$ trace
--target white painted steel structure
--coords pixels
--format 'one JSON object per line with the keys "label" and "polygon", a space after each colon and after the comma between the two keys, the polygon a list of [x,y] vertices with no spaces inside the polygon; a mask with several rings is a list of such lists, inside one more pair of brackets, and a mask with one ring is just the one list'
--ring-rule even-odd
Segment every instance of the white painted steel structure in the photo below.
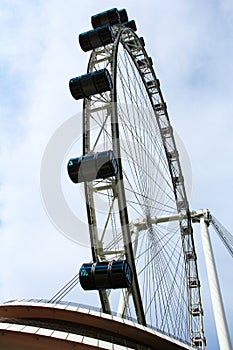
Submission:
{"label": "white painted steel structure", "polygon": [[218,279],[216,267],[208,228],[210,221],[209,216],[209,212],[206,210],[200,218],[200,224],[202,240],[203,247],[205,258],[211,297],[215,320],[218,338],[219,342],[220,350],[232,350],[231,342],[227,324],[222,298],[220,287]]}
{"label": "white painted steel structure", "polygon": [[[115,178],[84,183],[93,261],[107,260],[125,258],[130,262],[133,273],[133,284],[131,289],[120,294],[119,314],[137,317],[139,323],[144,325],[152,323],[157,328],[185,341],[189,341],[194,348],[205,349],[205,340],[203,326],[203,314],[200,293],[200,288],[191,220],[181,167],[172,129],[158,79],[155,74],[152,61],[146,52],[143,41],[129,28],[124,25],[114,26],[115,43],[93,50],[88,66],[88,72],[106,68],[112,76],[113,91],[89,97],[84,100],[83,119],[83,154],[112,149],[118,161],[119,171]],[[103,311],[110,314],[118,308],[111,299],[112,292],[100,289],[99,294]],[[142,228],[132,231],[130,225],[138,220]],[[160,217],[161,226],[157,225],[158,221],[154,217]]]}

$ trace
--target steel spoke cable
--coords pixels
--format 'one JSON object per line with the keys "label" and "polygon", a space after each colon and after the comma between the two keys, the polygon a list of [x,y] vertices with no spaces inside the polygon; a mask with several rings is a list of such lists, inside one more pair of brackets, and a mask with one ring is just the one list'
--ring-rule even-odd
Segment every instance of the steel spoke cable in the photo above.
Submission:
{"label": "steel spoke cable", "polygon": [[[148,252],[153,248],[154,242],[151,241],[150,247],[149,245],[148,248],[135,257],[135,260],[138,260],[140,257]],[[167,240],[160,248],[161,249],[165,249],[166,245],[168,245],[170,242],[170,234],[168,232],[167,235],[168,236],[169,236],[168,238],[167,236]],[[160,240],[156,241],[158,242],[163,241],[166,236],[163,236]],[[155,260],[156,256],[156,255],[154,255],[153,257]],[[144,271],[142,270],[143,271],[139,271],[139,274]],[[146,264],[144,268],[147,268]],[[144,236],[146,237],[146,233]],[[159,255],[159,250],[158,253]]]}
{"label": "steel spoke cable", "polygon": [[[73,287],[79,283],[79,274],[76,274],[73,278],[60,289],[49,301],[49,303],[51,303],[59,301],[70,291]],[[70,287],[71,289],[69,289]],[[68,289],[68,292],[67,291]]]}
{"label": "steel spoke cable", "polygon": [[[162,190],[161,186],[158,187]],[[172,201],[172,197],[170,197],[171,199]],[[152,178],[151,178],[152,180],[154,179]],[[157,185],[156,182],[155,184]]]}
{"label": "steel spoke cable", "polygon": [[[138,77],[137,82],[133,82],[133,86],[140,87],[140,91],[144,97],[143,101],[147,101],[148,98],[147,93],[143,85],[143,88],[141,83],[140,85],[139,83],[139,79],[141,82],[141,78],[135,69],[135,68],[131,61],[130,62],[132,70],[133,68],[133,72],[132,76],[134,77],[134,80],[138,74]],[[142,122],[140,121],[144,122],[149,121],[151,120],[151,124],[148,126],[147,125],[146,128],[148,127],[148,129],[151,130],[156,125],[158,131],[158,128],[156,124],[154,123],[152,123],[153,118],[149,118],[149,119],[146,118],[138,121]],[[138,101],[142,102],[142,98],[138,98],[138,96],[136,96],[134,103],[135,101],[137,106],[138,105]],[[130,79],[127,79],[126,84],[131,81],[130,76],[127,77]],[[145,102],[146,107],[148,108],[148,104]],[[151,113],[153,116],[153,111],[151,108]],[[155,141],[158,141],[158,138],[155,138]]]}
{"label": "steel spoke cable", "polygon": [[[156,142],[157,138],[153,138],[155,139],[152,141]],[[161,145],[160,147],[162,150],[163,145]],[[157,149],[156,145],[155,144],[155,149]],[[161,153],[160,151],[159,156]],[[139,100],[139,98],[136,99]],[[133,130],[134,130],[134,129],[133,128]],[[132,132],[132,134],[133,134],[133,133]],[[149,135],[149,137],[150,137],[150,136]],[[141,141],[141,140],[140,139],[140,141]],[[160,156],[160,158],[161,158],[161,157]],[[164,159],[165,161],[165,158]],[[170,174],[169,173],[169,175],[170,175]]]}
{"label": "steel spoke cable", "polygon": [[150,248],[151,250],[151,247]]}
{"label": "steel spoke cable", "polygon": [[[168,311],[171,309],[173,301],[172,303],[172,299],[169,307],[169,309],[167,309],[168,312],[171,316],[172,314],[172,317],[170,317],[171,320],[174,314],[174,312]],[[164,279],[163,278],[163,283],[167,283],[168,282],[168,278]],[[177,296],[175,295],[173,295],[173,299],[176,299],[175,297]],[[171,287],[170,288],[171,282],[169,282],[169,290]],[[168,300],[169,300],[168,296],[167,299]],[[176,281],[176,280],[177,279],[173,280]],[[168,290],[167,288],[166,290]],[[176,304],[175,305],[176,307]],[[166,320],[167,322],[167,319]]]}
{"label": "steel spoke cable", "polygon": [[[168,301],[169,300],[171,299],[171,294],[174,299],[175,299],[175,294],[172,295],[172,293],[175,293],[174,288],[175,290],[175,283],[176,279],[174,278],[170,286],[169,287]],[[169,308],[169,304],[166,305],[168,306],[166,306],[162,321],[162,327],[164,326],[166,321],[167,321],[165,317],[166,317],[166,314],[170,312]],[[179,264],[182,252],[180,252],[180,256],[176,267],[176,271],[178,268],[178,264]],[[174,311],[173,309],[172,311],[172,315],[176,315],[173,313]],[[176,272],[174,275],[176,276]],[[174,301],[176,302],[179,300]]]}
{"label": "steel spoke cable", "polygon": [[[160,185],[159,188],[160,189],[162,190],[162,187]],[[172,196],[170,196],[169,197],[172,201]],[[135,191],[133,188],[132,191]],[[154,179],[152,178],[151,178],[152,180]],[[156,183],[155,185],[157,185]],[[140,193],[139,191],[138,193]],[[130,183],[130,182],[129,181],[129,183]]]}
{"label": "steel spoke cable", "polygon": [[[153,255],[150,261],[150,264],[155,258],[156,260],[157,254],[162,254],[158,251],[159,252],[155,255]],[[163,245],[164,246],[159,248],[162,249],[160,248],[164,249],[166,248],[166,245],[168,245],[170,241],[170,239],[166,240],[168,241]],[[146,266],[145,266],[139,271],[139,275],[148,267]],[[152,244],[151,249],[153,246]],[[158,245],[158,242],[157,243]]]}
{"label": "steel spoke cable", "polygon": [[[147,100],[147,94],[143,87],[141,85],[141,79],[139,75],[135,73],[135,70],[132,75],[137,80],[133,82],[132,79],[131,75],[129,75],[128,73],[127,76],[128,79],[125,78],[123,72],[121,71],[127,71],[128,67],[128,64],[129,60],[125,59],[127,57],[125,56],[124,59],[120,53],[118,62],[122,63],[122,65],[118,63],[119,75],[122,79],[122,86],[126,86],[127,88],[125,92],[129,97],[131,97],[130,100],[136,104],[137,106],[139,101],[135,100],[131,100],[135,97],[131,94],[130,96],[129,90],[128,92],[129,84],[130,83],[132,87],[134,84],[134,89],[136,88],[140,88],[141,96],[145,96],[144,97],[143,99],[140,99],[140,104]],[[124,51],[124,56],[125,55],[125,53],[127,51]],[[136,92],[136,91],[137,90],[133,91]]]}
{"label": "steel spoke cable", "polygon": [[[171,243],[171,234],[166,228],[165,233],[161,233],[163,232],[159,229],[159,226],[156,226],[156,230],[159,232],[160,230],[161,232],[160,240],[158,241],[163,241],[166,237],[167,241],[164,244],[160,249],[166,248],[164,247],[169,243]],[[140,254],[136,254],[138,255],[135,257],[136,260],[140,258],[143,254],[147,253],[147,249]],[[152,245],[155,243],[153,241],[149,241],[151,242],[151,244],[148,248],[148,249],[152,249]],[[142,231],[146,233],[143,234],[143,238],[147,237],[146,231]],[[175,235],[177,232],[177,231],[172,233]],[[175,245],[175,242],[174,243]]]}
{"label": "steel spoke cable", "polygon": [[[165,263],[165,264],[168,268],[168,273],[170,270],[170,274],[173,275],[173,270],[171,270],[171,265],[173,265],[174,264],[169,264],[170,261],[172,261],[174,260],[170,258],[172,257],[173,257],[175,253],[175,251],[179,242],[177,238],[177,241],[172,250],[169,249],[173,247],[168,246],[164,246],[164,249],[162,249],[166,252],[164,254],[162,253],[159,255],[164,259]],[[177,270],[176,278],[177,278],[179,270],[178,272]],[[179,252],[179,256],[180,254],[181,249],[177,252]],[[168,248],[170,251],[170,256],[169,253]],[[179,258],[175,259],[178,260],[178,259]],[[168,256],[169,258],[167,258]],[[165,254],[166,253],[168,254]]]}
{"label": "steel spoke cable", "polygon": [[[153,159],[151,157],[151,155],[149,155],[149,159],[152,160],[152,165],[153,163],[155,166],[155,168],[158,168],[158,164],[154,163]],[[159,159],[161,160],[160,153],[159,155]],[[141,142],[139,141],[140,146],[141,144]]]}
{"label": "steel spoke cable", "polygon": [[[164,153],[163,146],[162,144],[159,145],[155,137],[152,140],[152,136],[147,134],[147,139],[145,139],[145,129],[147,129],[143,126],[135,129],[134,125],[132,125],[132,121],[128,118],[131,118],[126,114],[122,108],[121,112],[125,120],[122,124],[127,126],[130,133],[133,137],[137,134],[138,136],[138,131],[142,130],[144,134],[144,137],[140,136],[140,141],[141,145],[143,144],[145,148],[145,152],[149,155],[150,159],[153,163],[154,159],[150,156],[156,151],[160,160],[163,160],[164,166],[165,167],[165,157]],[[152,148],[153,146],[153,153],[152,150],[147,150],[147,145],[150,140],[151,146]],[[151,132],[154,129],[150,129],[150,134]],[[169,173],[166,174],[170,175]]]}

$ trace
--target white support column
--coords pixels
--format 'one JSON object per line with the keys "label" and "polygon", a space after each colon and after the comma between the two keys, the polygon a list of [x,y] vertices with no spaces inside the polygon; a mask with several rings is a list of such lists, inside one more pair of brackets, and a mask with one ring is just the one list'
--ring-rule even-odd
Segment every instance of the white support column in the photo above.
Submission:
{"label": "white support column", "polygon": [[226,320],[223,304],[217,273],[211,243],[207,224],[204,215],[200,219],[201,232],[203,247],[205,258],[211,296],[214,314],[217,332],[219,342],[220,350],[232,350],[230,338]]}

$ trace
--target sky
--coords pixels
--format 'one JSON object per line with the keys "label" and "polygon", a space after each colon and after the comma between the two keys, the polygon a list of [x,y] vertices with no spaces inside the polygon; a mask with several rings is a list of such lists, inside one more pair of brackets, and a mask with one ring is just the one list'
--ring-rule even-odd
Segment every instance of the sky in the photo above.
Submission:
{"label": "sky", "polygon": [[[0,0],[0,83],[0,212],[0,302],[21,298],[50,298],[77,273],[81,263],[90,260],[90,250],[67,239],[51,221],[44,206],[40,178],[42,160],[47,146],[56,131],[76,114],[80,115],[82,106],[71,97],[68,86],[69,79],[85,73],[89,54],[82,52],[77,39],[79,34],[91,28],[90,19],[92,15],[113,7],[126,8],[130,18],[136,20],[139,36],[145,37],[146,49],[153,60],[155,70],[160,81],[172,125],[184,144],[189,158],[184,167],[187,182],[193,186],[190,196],[190,209],[195,210],[206,208],[232,233],[233,227],[231,212],[233,205],[233,169],[231,158],[233,151],[233,88],[232,84],[233,68],[233,4],[231,0],[194,1],[176,0],[146,0],[139,2],[128,0],[76,1],[49,0],[45,2],[38,0]],[[231,338],[233,340],[233,307],[232,294],[233,276],[232,259],[215,233],[211,231],[213,246]],[[204,318],[208,349],[219,350],[213,318],[198,224],[194,228],[205,314]],[[86,295],[76,289],[70,295],[69,300],[87,303]],[[85,203],[77,203],[80,207],[80,215],[85,224]],[[80,138],[74,147],[79,147]],[[187,165],[190,160],[191,170]],[[66,197],[69,203],[69,192]]]}

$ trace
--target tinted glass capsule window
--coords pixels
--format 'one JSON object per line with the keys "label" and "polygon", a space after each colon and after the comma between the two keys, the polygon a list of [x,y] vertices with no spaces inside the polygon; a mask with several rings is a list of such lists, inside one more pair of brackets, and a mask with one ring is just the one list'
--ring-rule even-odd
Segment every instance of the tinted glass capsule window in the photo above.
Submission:
{"label": "tinted glass capsule window", "polygon": [[107,151],[100,152],[93,154],[88,154],[77,158],[73,158],[69,160],[67,167],[69,176],[73,183],[78,183],[92,181],[96,179],[105,179],[116,175],[118,171],[118,164],[113,152],[113,151],[109,150]]}
{"label": "tinted glass capsule window", "polygon": [[108,289],[129,288],[132,283],[132,271],[129,262],[126,260],[121,260],[117,261],[108,261],[92,263],[86,263],[81,266],[79,273],[79,277],[81,286],[85,290],[95,290]]}
{"label": "tinted glass capsule window", "polygon": [[67,166],[68,174],[72,182],[77,183],[79,182],[79,177],[78,175],[82,157],[78,157],[80,158],[74,158],[70,159]]}
{"label": "tinted glass capsule window", "polygon": [[121,23],[123,23],[128,22],[128,18],[127,11],[124,9],[120,10],[119,9],[119,14]]}
{"label": "tinted glass capsule window", "polygon": [[[147,60],[146,58],[142,58],[142,59],[137,60],[137,65],[138,63],[139,67],[146,67],[148,65]],[[151,66],[153,66],[153,62],[151,57],[148,57],[148,61]]]}
{"label": "tinted glass capsule window", "polygon": [[114,35],[112,30],[110,26],[109,25],[105,25],[96,29],[83,33],[79,35],[79,42],[81,47],[83,51],[87,51],[92,50],[99,47],[108,45],[109,44],[114,42]]}
{"label": "tinted glass capsule window", "polygon": [[120,24],[120,16],[118,11],[117,8],[113,8],[113,9],[108,10],[100,13],[91,17],[91,21],[93,28],[97,28],[103,25],[107,24],[111,25]]}
{"label": "tinted glass capsule window", "polygon": [[143,37],[140,37],[139,39],[141,43],[142,46],[145,47],[145,41]]}
{"label": "tinted glass capsule window", "polygon": [[133,31],[137,31],[137,29],[136,24],[134,20],[130,20],[132,21],[129,21],[123,24],[125,25],[125,26],[133,30]]}
{"label": "tinted glass capsule window", "polygon": [[102,69],[97,71],[90,73],[74,78],[70,79],[69,85],[70,91],[74,99],[78,100],[79,99],[86,98],[90,96],[112,90],[112,80],[110,74],[107,69]]}

